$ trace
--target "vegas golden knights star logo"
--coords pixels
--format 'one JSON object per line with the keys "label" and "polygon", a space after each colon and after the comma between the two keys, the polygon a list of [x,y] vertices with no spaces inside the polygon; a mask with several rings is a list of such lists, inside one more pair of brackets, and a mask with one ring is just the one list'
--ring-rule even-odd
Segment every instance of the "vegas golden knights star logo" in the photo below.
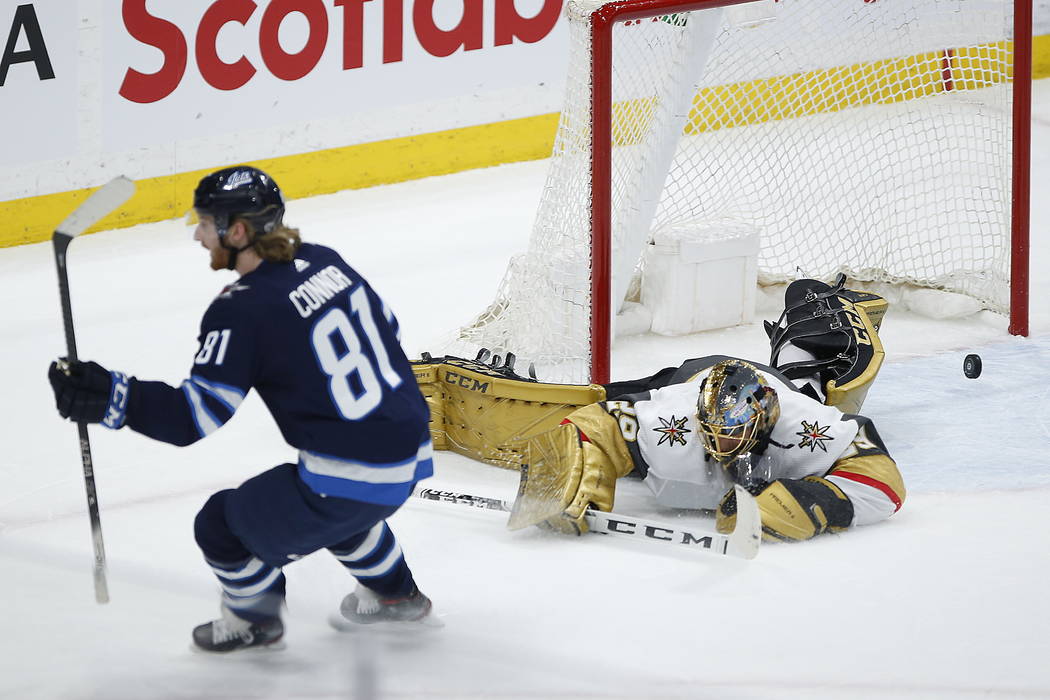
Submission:
{"label": "vegas golden knights star logo", "polygon": [[677,420],[673,414],[670,419],[659,417],[661,423],[661,427],[653,428],[654,431],[662,434],[657,444],[658,446],[667,443],[672,447],[676,444],[687,445],[687,442],[684,436],[692,431],[685,427],[688,417],[683,417]]}
{"label": "vegas golden knights star logo", "polygon": [[819,426],[819,422],[808,423],[806,420],[801,421],[802,431],[795,433],[802,438],[798,445],[801,448],[809,447],[812,453],[819,447],[822,451],[827,452],[827,447],[823,442],[833,440],[833,437],[826,435],[825,432],[830,426],[823,427]]}

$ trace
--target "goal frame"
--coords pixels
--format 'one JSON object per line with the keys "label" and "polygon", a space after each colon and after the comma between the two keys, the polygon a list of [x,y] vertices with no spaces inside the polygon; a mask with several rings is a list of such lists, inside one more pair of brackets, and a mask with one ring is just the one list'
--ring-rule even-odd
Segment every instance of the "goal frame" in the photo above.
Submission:
{"label": "goal frame", "polygon": [[[616,0],[591,12],[591,139],[591,297],[590,340],[591,382],[604,385],[610,381],[613,304],[611,298],[612,276],[612,91],[613,27],[620,22],[645,19],[668,14],[745,4],[756,0]],[[1013,47],[1011,216],[1009,333],[1026,337],[1029,332],[1029,238],[1032,27],[1032,0],[1014,0]]]}

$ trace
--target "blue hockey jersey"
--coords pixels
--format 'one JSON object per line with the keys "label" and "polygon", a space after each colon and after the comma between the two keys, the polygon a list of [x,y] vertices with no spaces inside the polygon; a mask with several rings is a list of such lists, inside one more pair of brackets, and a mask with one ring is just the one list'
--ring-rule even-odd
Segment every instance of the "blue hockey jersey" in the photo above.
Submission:
{"label": "blue hockey jersey", "polygon": [[118,426],[122,421],[139,433],[176,445],[188,445],[216,430],[229,420],[252,387],[256,390],[272,414],[286,441],[299,450],[298,473],[315,493],[395,506],[406,500],[414,483],[432,474],[432,449],[428,428],[429,412],[400,344],[397,320],[367,282],[330,248],[303,243],[294,263],[264,263],[224,289],[210,305],[201,323],[198,348],[189,377],[177,389],[161,382],[130,380],[125,419],[108,422]]}

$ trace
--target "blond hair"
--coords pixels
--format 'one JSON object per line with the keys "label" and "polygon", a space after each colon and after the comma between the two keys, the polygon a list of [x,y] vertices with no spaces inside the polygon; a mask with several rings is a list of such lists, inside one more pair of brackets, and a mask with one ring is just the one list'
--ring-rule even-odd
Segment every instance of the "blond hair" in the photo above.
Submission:
{"label": "blond hair", "polygon": [[259,235],[251,222],[246,219],[240,219],[246,226],[248,232],[252,237],[252,249],[264,260],[271,262],[287,263],[292,261],[297,253],[302,243],[298,229],[280,224],[268,233]]}

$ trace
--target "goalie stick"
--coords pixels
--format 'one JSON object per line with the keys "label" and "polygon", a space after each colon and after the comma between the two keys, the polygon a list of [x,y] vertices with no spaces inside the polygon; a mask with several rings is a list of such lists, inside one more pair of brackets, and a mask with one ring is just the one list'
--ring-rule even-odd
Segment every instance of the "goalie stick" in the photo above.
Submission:
{"label": "goalie stick", "polygon": [[[728,535],[657,522],[626,515],[589,509],[585,517],[590,532],[633,538],[640,541],[682,545],[700,551],[751,560],[757,556],[761,539],[761,519],[755,499],[742,487],[734,486],[738,507],[735,530]],[[418,488],[412,493],[415,497],[427,500],[455,504],[482,509],[511,513],[512,504],[500,499],[428,488]]]}
{"label": "goalie stick", "polygon": [[[67,351],[67,362],[76,362],[77,354],[67,271],[67,250],[71,240],[121,205],[134,193],[135,183],[122,175],[102,186],[72,212],[53,232],[52,240],[58,279]],[[96,602],[102,604],[109,602],[105,555],[87,424],[78,421],[77,426],[94,553],[94,586]]]}

